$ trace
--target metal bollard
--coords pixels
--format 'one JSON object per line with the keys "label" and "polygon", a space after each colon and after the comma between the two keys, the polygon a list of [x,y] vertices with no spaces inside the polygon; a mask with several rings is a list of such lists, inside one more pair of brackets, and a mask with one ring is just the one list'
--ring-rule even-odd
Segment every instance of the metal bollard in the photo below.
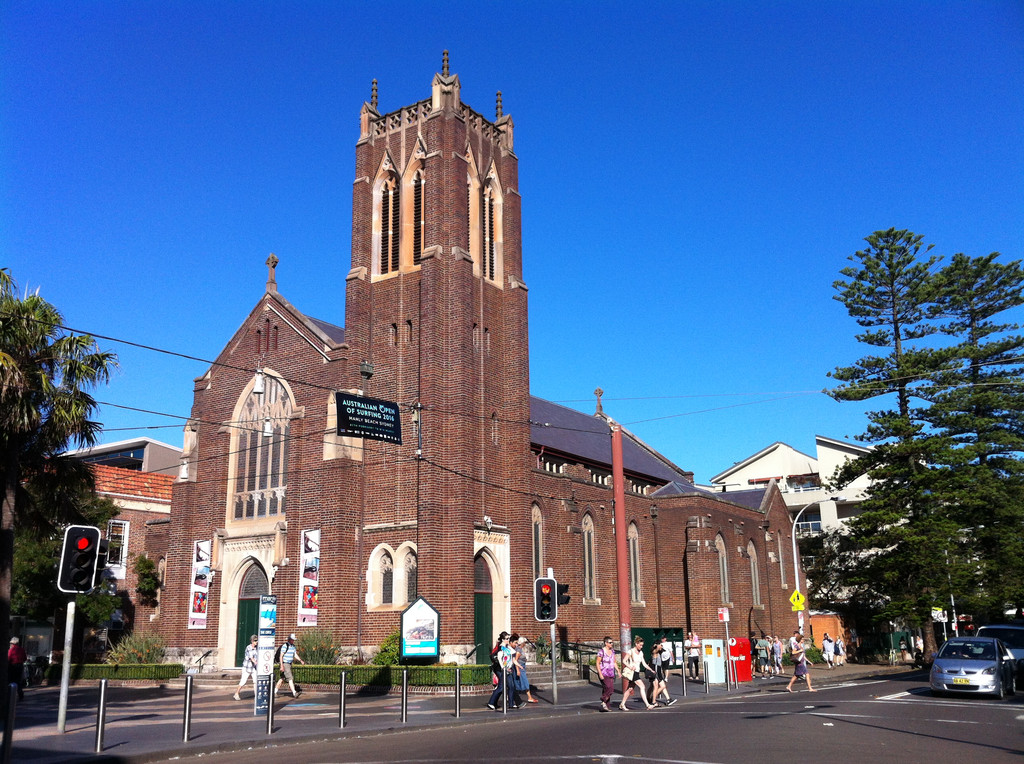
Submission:
{"label": "metal bollard", "polygon": [[455,668],[455,718],[461,718],[461,668]]}
{"label": "metal bollard", "polygon": [[106,696],[108,683],[108,679],[100,679],[100,692],[95,740],[95,753],[101,753],[103,749],[104,729],[105,725],[106,707]]}
{"label": "metal bollard", "polygon": [[708,670],[708,662],[704,660],[704,677],[705,693],[709,694],[710,690],[710,686]]}
{"label": "metal bollard", "polygon": [[687,687],[686,670],[685,668],[681,671],[682,689],[682,694],[684,698],[687,697]]}
{"label": "metal bollard", "polygon": [[266,734],[270,735],[273,734],[274,704],[275,694],[273,684],[273,676],[271,676],[271,680],[270,691],[268,701]]}
{"label": "metal bollard", "polygon": [[403,668],[402,681],[401,712],[401,719],[402,723],[406,723],[408,718],[408,668]]}
{"label": "metal bollard", "polygon": [[186,675],[183,722],[183,742],[188,743],[190,738],[192,707],[193,687],[194,675]]}
{"label": "metal bollard", "polygon": [[7,717],[3,733],[2,750],[0,750],[0,761],[3,764],[10,764],[13,740],[15,721],[15,712],[17,700],[18,686],[16,682],[9,685]]}
{"label": "metal bollard", "polygon": [[346,712],[345,705],[346,698],[347,676],[346,672],[342,670],[340,677],[339,702],[338,721],[339,728],[344,728],[346,722],[345,717]]}

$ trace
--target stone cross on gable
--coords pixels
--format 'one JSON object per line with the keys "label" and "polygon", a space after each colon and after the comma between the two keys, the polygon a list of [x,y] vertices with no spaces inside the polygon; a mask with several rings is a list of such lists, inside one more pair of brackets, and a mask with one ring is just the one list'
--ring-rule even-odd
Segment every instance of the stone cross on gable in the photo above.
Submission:
{"label": "stone cross on gable", "polygon": [[280,261],[273,252],[267,257],[266,264],[268,267],[268,278],[266,288],[268,292],[276,292],[276,267]]}
{"label": "stone cross on gable", "polygon": [[593,391],[597,398],[597,402],[595,415],[603,415],[602,397],[604,393],[603,389],[599,387]]}

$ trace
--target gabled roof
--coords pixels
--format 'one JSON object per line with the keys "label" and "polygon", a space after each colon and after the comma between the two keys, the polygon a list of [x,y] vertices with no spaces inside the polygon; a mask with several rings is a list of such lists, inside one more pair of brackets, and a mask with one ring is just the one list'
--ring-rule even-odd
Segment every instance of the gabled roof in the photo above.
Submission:
{"label": "gabled roof", "polygon": [[812,462],[816,462],[815,457],[806,454],[781,441],[777,441],[752,455],[734,464],[730,467],[715,475],[709,481],[713,483],[720,482],[731,474],[743,468],[780,448],[785,448],[808,459]]}
{"label": "gabled roof", "polygon": [[[611,433],[607,420],[586,414],[531,395],[531,443],[595,465],[611,466]],[[668,483],[673,481],[688,482],[686,473],[670,461],[623,428],[623,457],[624,469],[628,472]]]}
{"label": "gabled roof", "polygon": [[704,496],[709,498],[718,499],[723,494],[718,494],[696,486],[686,481],[673,481],[650,494],[653,497],[689,496],[694,495]]}

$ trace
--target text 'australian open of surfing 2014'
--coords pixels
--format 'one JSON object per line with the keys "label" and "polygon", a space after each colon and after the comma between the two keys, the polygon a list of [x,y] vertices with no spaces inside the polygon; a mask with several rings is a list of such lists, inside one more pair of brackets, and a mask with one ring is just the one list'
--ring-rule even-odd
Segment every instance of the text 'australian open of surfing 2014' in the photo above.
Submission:
{"label": "text 'australian open of surfing 2014'", "polygon": [[396,403],[378,399],[336,392],[337,431],[338,435],[379,440],[398,444],[402,444],[400,414]]}

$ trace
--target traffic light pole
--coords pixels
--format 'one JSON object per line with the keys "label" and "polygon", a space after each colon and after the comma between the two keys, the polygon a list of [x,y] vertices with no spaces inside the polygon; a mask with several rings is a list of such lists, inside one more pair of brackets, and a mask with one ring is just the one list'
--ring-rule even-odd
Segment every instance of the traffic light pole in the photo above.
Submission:
{"label": "traffic light pole", "polygon": [[73,596],[68,602],[66,619],[62,673],[59,698],[58,717],[58,731],[63,734],[66,730],[66,722],[71,666],[71,658],[75,617],[76,601]]}
{"label": "traffic light pole", "polygon": [[552,701],[553,705],[558,705],[557,667],[556,661],[555,642],[556,631],[554,621],[550,623],[551,667],[552,689]]}

